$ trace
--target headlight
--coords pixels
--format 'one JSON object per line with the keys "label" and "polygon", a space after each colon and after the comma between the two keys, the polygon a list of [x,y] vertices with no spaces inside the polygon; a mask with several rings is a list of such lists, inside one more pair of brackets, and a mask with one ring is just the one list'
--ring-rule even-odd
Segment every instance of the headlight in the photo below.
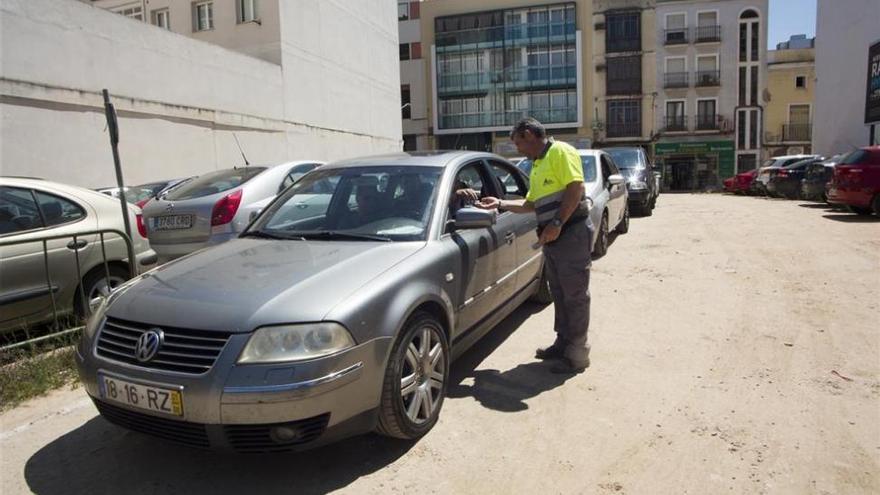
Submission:
{"label": "headlight", "polygon": [[354,346],[354,341],[347,329],[336,323],[322,323],[265,327],[258,329],[251,337],[238,359],[238,363],[262,363],[298,361],[311,359],[332,354]]}
{"label": "headlight", "polygon": [[631,176],[628,180],[629,188],[632,190],[640,190],[647,189],[647,185],[645,181],[641,180],[638,176]]}

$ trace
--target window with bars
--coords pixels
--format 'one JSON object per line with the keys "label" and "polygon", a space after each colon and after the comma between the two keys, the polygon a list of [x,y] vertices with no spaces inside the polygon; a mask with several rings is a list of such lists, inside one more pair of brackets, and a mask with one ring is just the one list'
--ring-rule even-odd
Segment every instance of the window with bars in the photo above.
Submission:
{"label": "window with bars", "polygon": [[610,53],[628,51],[640,51],[641,49],[640,13],[634,12],[632,13],[626,13],[606,14],[606,52]]}
{"label": "window with bars", "polygon": [[608,138],[621,137],[637,137],[641,135],[641,99],[635,100],[611,100],[607,101],[607,120],[606,133]]}
{"label": "window with bars", "polygon": [[638,94],[642,92],[641,56],[627,56],[625,57],[614,57],[606,59],[606,92],[610,95],[633,94]]}

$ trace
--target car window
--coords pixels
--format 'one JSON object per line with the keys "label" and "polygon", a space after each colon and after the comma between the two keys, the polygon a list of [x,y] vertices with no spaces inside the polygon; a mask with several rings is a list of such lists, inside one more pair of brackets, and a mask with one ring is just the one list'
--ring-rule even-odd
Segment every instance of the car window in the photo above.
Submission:
{"label": "car window", "polygon": [[854,164],[858,164],[864,160],[868,156],[868,152],[864,150],[859,149],[852,152],[847,155],[841,160],[840,164],[846,164],[844,165]]}
{"label": "car window", "polygon": [[584,178],[584,182],[587,183],[595,182],[597,179],[596,161],[595,156],[591,155],[582,155],[581,158],[583,172]]}
{"label": "car window", "polygon": [[85,217],[86,213],[83,208],[69,200],[50,194],[41,191],[35,190],[34,193],[37,200],[46,226],[54,226],[77,221]]}
{"label": "car window", "polygon": [[315,164],[300,164],[292,168],[282,182],[279,188],[279,192],[287,188],[294,182],[303,176],[310,171],[316,168],[318,166]]}
{"label": "car window", "polygon": [[509,165],[491,159],[489,162],[491,169],[497,180],[500,188],[504,191],[504,199],[521,199],[525,198],[527,191],[527,187],[525,182],[521,176]]}
{"label": "car window", "polygon": [[604,155],[602,155],[600,160],[601,164],[603,183],[607,185],[609,176],[611,175],[611,170],[608,161]]}
{"label": "car window", "polygon": [[[353,235],[379,236],[397,241],[423,240],[426,235],[435,198],[435,192],[441,169],[432,167],[369,166],[338,168],[318,168],[294,183],[271,205],[269,209],[251,229],[273,234],[309,237],[337,233]],[[329,240],[347,238],[329,236]]]}
{"label": "car window", "polygon": [[608,161],[609,170],[611,175],[617,174],[621,173],[617,166],[615,161],[606,156],[602,156]]}
{"label": "car window", "polygon": [[267,169],[263,167],[246,167],[241,168],[222,170],[199,176],[184,184],[171,190],[165,195],[164,199],[173,201],[191,199],[216,194],[240,186]]}
{"label": "car window", "polygon": [[525,175],[530,176],[531,171],[533,166],[533,163],[531,159],[524,159],[517,164],[517,167],[522,170]]}
{"label": "car window", "polygon": [[611,148],[602,150],[611,156],[617,166],[621,169],[639,168],[644,166],[640,154],[640,150],[636,149],[616,148]]}
{"label": "car window", "polygon": [[38,207],[31,190],[27,189],[8,187],[0,187],[0,235],[9,234],[43,227],[42,221]]}
{"label": "car window", "polygon": [[453,218],[456,211],[464,207],[472,205],[477,201],[466,194],[467,190],[474,191],[479,198],[486,196],[492,195],[493,191],[488,186],[488,181],[485,181],[480,168],[481,162],[473,162],[462,167],[457,173],[454,180],[450,198],[449,199],[449,218]]}

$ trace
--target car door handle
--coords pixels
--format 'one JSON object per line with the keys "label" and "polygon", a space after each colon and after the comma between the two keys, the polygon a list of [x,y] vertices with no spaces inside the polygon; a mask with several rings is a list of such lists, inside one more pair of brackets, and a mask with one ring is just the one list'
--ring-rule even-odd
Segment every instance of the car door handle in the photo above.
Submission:
{"label": "car door handle", "polygon": [[515,240],[516,236],[514,232],[509,232],[505,234],[505,240],[508,244],[512,244]]}
{"label": "car door handle", "polygon": [[71,250],[76,250],[84,248],[88,243],[84,240],[81,239],[76,241],[71,241],[67,244],[67,248]]}

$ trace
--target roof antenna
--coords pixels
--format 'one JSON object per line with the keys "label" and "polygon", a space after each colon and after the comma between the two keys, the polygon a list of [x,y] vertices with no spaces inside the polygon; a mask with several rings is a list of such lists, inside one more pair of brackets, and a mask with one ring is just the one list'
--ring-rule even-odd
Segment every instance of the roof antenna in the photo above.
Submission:
{"label": "roof antenna", "polygon": [[244,160],[246,167],[250,165],[248,161],[237,137],[235,133],[232,133],[235,140],[242,156]]}

